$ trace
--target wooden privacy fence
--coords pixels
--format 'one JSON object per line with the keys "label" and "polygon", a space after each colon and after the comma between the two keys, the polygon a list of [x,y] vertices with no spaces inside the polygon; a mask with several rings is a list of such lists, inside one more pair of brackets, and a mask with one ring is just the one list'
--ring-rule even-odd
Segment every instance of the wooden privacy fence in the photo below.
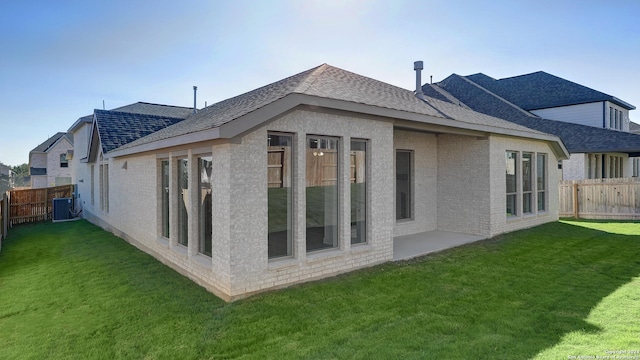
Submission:
{"label": "wooden privacy fence", "polygon": [[8,193],[2,193],[0,196],[0,251],[2,246],[2,240],[6,237],[8,229],[8,215],[7,217],[8,211]]}
{"label": "wooden privacy fence", "polygon": [[74,185],[65,185],[55,187],[34,189],[16,190],[9,191],[9,221],[11,225],[50,220],[52,213],[52,203],[54,198],[69,198],[73,196],[74,190]]}
{"label": "wooden privacy fence", "polygon": [[566,180],[559,183],[559,216],[590,219],[640,219],[640,178],[617,178],[612,179]]}

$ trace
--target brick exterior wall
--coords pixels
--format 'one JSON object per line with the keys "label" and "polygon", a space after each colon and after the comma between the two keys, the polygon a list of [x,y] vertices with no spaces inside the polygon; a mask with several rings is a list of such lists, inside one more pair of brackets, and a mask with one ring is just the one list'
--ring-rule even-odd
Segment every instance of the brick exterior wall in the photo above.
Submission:
{"label": "brick exterior wall", "polygon": [[490,150],[488,138],[477,138],[468,136],[448,135],[438,135],[438,210],[438,229],[477,235],[489,235],[491,224],[487,210],[490,198],[490,188],[489,179],[490,169],[489,154]]}
{"label": "brick exterior wall", "polygon": [[[439,190],[438,183],[438,155],[439,151],[437,138],[434,134],[398,130],[394,132],[394,161],[395,159],[395,150],[411,150],[413,154],[413,182],[412,187],[413,195],[413,219],[395,220],[394,232],[394,236],[408,235],[437,229],[438,215],[438,194]],[[392,169],[395,173],[395,163]],[[395,210],[392,217],[395,219]]]}
{"label": "brick exterior wall", "polygon": [[[241,298],[254,293],[330,276],[388,261],[393,258],[393,236],[440,229],[488,236],[557,219],[557,201],[551,201],[548,213],[507,221],[505,213],[505,150],[545,152],[549,156],[549,199],[557,199],[557,171],[551,171],[557,161],[548,145],[542,142],[495,136],[480,138],[465,136],[441,135],[395,130],[392,122],[384,119],[356,117],[345,113],[312,111],[297,109],[255,129],[233,142],[211,141],[165,149],[161,152],[109,159],[109,212],[100,211],[99,160],[93,165],[95,203],[90,205],[91,164],[79,163],[75,174],[86,218],[121,237],[226,300]],[[341,156],[339,160],[339,248],[306,253],[305,151],[307,135],[338,136]],[[267,259],[267,135],[269,131],[294,134],[293,201],[293,255],[287,258]],[[190,160],[189,190],[197,189],[197,157],[211,154],[213,162],[212,186],[213,218],[212,257],[199,254],[197,248],[199,230],[197,190],[189,192],[189,247],[179,245],[177,239],[177,160],[184,157]],[[367,244],[351,245],[349,178],[350,170],[349,142],[351,138],[367,139],[369,160]],[[395,222],[394,189],[395,175],[395,149],[414,150],[414,220]],[[170,161],[170,238],[162,238],[160,160]]]}

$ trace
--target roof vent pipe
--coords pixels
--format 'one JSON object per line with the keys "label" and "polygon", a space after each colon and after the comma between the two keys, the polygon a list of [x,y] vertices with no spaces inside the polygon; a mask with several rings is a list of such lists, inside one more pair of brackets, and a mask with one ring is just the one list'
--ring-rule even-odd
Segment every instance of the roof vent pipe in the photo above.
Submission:
{"label": "roof vent pipe", "polygon": [[418,98],[422,99],[424,98],[422,89],[421,72],[423,69],[423,61],[415,61],[414,64],[414,69],[416,72],[416,88],[415,93]]}
{"label": "roof vent pipe", "polygon": [[196,101],[197,86],[193,86],[194,94],[194,98],[193,113],[195,114],[197,112]]}

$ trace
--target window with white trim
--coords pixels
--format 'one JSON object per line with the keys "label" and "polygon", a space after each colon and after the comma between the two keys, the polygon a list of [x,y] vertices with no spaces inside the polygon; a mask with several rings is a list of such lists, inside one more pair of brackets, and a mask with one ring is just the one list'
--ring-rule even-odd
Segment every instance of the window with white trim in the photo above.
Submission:
{"label": "window with white trim", "polygon": [[538,153],[536,156],[536,174],[537,202],[538,206],[537,207],[538,212],[547,211],[547,182],[546,165],[547,163],[546,158],[546,154]]}
{"label": "window with white trim", "polygon": [[521,165],[522,172],[522,209],[524,214],[529,214],[533,212],[533,183],[532,179],[533,155],[532,153],[522,153],[522,167]]}
{"label": "window with white trim", "polygon": [[517,162],[517,151],[507,151],[506,154],[506,212],[507,216],[518,216],[517,206],[518,188],[517,173],[518,169]]}

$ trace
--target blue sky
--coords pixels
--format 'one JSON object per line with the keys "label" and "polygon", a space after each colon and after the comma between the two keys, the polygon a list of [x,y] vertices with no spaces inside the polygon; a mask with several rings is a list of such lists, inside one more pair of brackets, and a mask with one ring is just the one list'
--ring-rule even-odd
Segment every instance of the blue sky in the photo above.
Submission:
{"label": "blue sky", "polygon": [[[414,89],[413,60],[424,60],[423,79],[438,81],[453,73],[465,75],[481,72],[496,78],[508,77],[542,70],[620,98],[640,107],[640,0],[513,1],[413,0],[365,1],[361,0],[217,1],[114,0],[108,1],[3,1],[0,7],[0,162],[14,166],[28,161],[29,151],[58,131],[66,131],[79,117],[90,114],[105,103],[107,109],[141,101],[192,107],[193,85],[198,85],[198,108],[216,102],[325,63],[409,89]],[[637,110],[630,113],[631,120],[640,121]]]}

